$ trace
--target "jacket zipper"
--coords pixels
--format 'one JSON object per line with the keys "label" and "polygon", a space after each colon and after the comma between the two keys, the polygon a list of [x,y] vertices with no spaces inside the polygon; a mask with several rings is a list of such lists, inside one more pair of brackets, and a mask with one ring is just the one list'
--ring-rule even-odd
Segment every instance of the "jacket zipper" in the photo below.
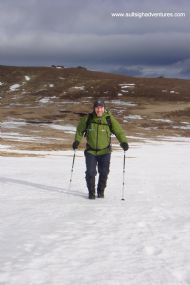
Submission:
{"label": "jacket zipper", "polygon": [[99,126],[101,122],[101,119],[98,119],[97,133],[96,142],[96,155],[97,153],[98,149],[97,151],[98,148],[97,145],[98,147],[98,134]]}

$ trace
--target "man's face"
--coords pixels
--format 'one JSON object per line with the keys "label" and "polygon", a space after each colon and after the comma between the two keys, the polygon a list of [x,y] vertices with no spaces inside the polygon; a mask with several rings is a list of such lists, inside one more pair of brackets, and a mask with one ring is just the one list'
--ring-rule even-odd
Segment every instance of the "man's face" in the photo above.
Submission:
{"label": "man's face", "polygon": [[95,107],[95,112],[97,116],[98,117],[102,117],[103,114],[105,110],[106,109],[102,106],[97,106],[99,107]]}

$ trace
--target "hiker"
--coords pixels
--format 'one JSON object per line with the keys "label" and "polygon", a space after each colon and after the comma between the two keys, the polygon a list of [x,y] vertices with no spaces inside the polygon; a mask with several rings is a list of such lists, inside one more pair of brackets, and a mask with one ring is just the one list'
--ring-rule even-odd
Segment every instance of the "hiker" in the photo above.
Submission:
{"label": "hiker", "polygon": [[86,146],[85,152],[86,170],[86,181],[89,194],[89,199],[95,199],[95,177],[97,173],[96,167],[98,167],[99,178],[98,182],[97,191],[97,198],[104,198],[104,191],[106,187],[109,170],[111,154],[111,136],[112,132],[115,135],[124,151],[127,151],[129,147],[124,131],[119,123],[111,113],[110,111],[106,110],[104,101],[101,99],[99,99],[94,102],[93,108],[93,112],[81,118],[77,128],[74,141],[72,145],[73,150],[77,149],[81,141],[83,136],[85,136],[87,141]]}

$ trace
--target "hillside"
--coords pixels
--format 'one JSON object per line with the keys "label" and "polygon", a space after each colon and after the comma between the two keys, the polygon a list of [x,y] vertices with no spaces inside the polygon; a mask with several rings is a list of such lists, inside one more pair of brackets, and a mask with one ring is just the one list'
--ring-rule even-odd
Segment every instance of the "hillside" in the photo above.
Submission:
{"label": "hillside", "polygon": [[137,78],[101,72],[91,71],[82,67],[72,68],[65,68],[60,66],[44,67],[14,67],[0,66],[0,121],[1,131],[0,144],[2,149],[1,154],[5,154],[3,149],[14,148],[31,150],[56,149],[65,149],[69,147],[73,139],[75,128],[80,117],[91,110],[92,103],[96,97],[104,97],[107,106],[119,120],[125,129],[128,136],[131,141],[147,138],[159,139],[170,136],[190,136],[190,97],[189,93],[190,87],[190,80],[185,80],[162,78]]}

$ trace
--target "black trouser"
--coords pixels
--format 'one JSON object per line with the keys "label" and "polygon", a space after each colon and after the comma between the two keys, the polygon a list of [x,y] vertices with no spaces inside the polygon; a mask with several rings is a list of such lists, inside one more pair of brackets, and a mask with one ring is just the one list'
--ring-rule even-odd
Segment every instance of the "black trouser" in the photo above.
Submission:
{"label": "black trouser", "polygon": [[86,179],[88,190],[90,194],[95,194],[95,177],[97,173],[97,168],[98,166],[99,179],[98,184],[97,191],[99,194],[104,193],[104,189],[105,189],[109,172],[109,170],[111,154],[99,155],[93,155],[85,151],[86,167]]}

